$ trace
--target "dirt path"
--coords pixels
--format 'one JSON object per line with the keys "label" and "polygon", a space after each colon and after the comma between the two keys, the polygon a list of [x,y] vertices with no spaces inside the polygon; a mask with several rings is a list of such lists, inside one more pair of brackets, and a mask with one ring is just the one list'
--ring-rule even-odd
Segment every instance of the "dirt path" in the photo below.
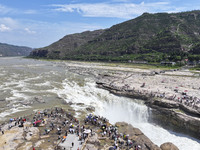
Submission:
{"label": "dirt path", "polygon": [[[68,136],[67,136],[65,141],[64,142],[59,144],[60,146],[65,147],[66,150],[77,150],[79,147],[79,150],[81,150],[82,145],[81,144],[80,145],[81,141],[79,141],[79,139],[77,135],[73,134],[68,134]],[[72,141],[74,144],[73,148],[72,146]]]}

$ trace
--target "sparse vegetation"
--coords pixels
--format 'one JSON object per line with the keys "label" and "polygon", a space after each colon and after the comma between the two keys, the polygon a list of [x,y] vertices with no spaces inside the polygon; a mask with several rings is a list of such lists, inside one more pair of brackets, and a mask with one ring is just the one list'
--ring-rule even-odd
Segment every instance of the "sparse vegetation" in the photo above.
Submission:
{"label": "sparse vegetation", "polygon": [[200,11],[189,11],[191,12],[173,13],[170,14],[166,13],[162,13],[152,14],[146,13],[134,19],[115,25],[108,29],[104,30],[98,30],[90,32],[85,32],[78,34],[67,35],[62,39],[54,43],[47,47],[43,48],[37,49],[31,53],[31,57],[44,57],[52,59],[82,60],[89,61],[112,61],[117,62],[140,61],[146,61],[153,63],[163,61],[171,61],[180,62],[179,65],[182,65],[182,61],[189,58],[189,61],[200,61],[200,35],[197,33],[200,33]]}

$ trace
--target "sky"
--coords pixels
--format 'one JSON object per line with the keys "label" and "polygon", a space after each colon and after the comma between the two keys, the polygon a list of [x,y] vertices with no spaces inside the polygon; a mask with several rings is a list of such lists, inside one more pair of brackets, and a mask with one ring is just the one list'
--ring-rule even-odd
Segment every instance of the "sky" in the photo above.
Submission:
{"label": "sky", "polygon": [[141,15],[145,12],[151,13],[164,12],[170,13],[175,12],[179,12],[195,10],[200,10],[200,0],[0,0],[0,43],[6,43],[14,45],[24,46],[28,46],[33,48],[37,48],[47,46],[52,43],[57,41],[66,35],[75,33],[79,33],[85,31],[92,31],[98,29],[103,29],[108,28],[116,24],[121,23],[128,20],[133,19]]}

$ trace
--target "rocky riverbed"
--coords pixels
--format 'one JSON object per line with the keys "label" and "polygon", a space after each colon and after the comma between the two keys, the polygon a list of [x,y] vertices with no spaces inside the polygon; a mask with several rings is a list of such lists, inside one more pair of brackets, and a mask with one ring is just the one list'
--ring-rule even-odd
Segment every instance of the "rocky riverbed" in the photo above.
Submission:
{"label": "rocky riverbed", "polygon": [[170,70],[172,71],[167,71],[137,72],[126,72],[116,71],[116,72],[100,74],[97,82],[97,86],[108,90],[112,93],[123,96],[145,100],[146,105],[152,108],[152,120],[149,121],[157,122],[170,129],[175,129],[175,131],[182,132],[186,133],[196,138],[200,138],[200,91],[200,83],[199,72],[191,72],[188,70]]}
{"label": "rocky riverbed", "polygon": [[[113,94],[109,94],[110,89],[105,90],[98,87],[96,83],[103,83],[105,88],[107,83],[113,79],[121,81],[124,77],[128,78],[132,73],[135,78],[133,80],[137,85],[137,78],[147,77],[148,81],[156,77],[164,76],[167,78],[171,76],[175,79],[177,77],[187,77],[180,80],[186,79],[188,82],[191,77],[197,80],[192,80],[192,82],[197,82],[198,85],[198,72],[191,72],[186,70],[180,71],[173,71],[164,73],[162,70],[143,69],[135,68],[135,65],[123,64],[99,63],[60,61],[50,61],[30,60],[18,58],[6,58],[1,60],[1,74],[0,115],[0,123],[4,122],[12,118],[24,117],[25,114],[30,114],[39,110],[49,109],[53,107],[61,107],[71,113],[75,114],[75,117],[82,116],[79,118],[84,118],[89,112],[94,111],[94,114],[106,117],[113,125],[117,122],[127,122],[133,126],[138,128],[154,142],[159,146],[164,143],[169,141],[176,144],[180,150],[189,149],[199,149],[199,141],[192,137],[165,129],[154,122],[158,121],[167,120],[164,116],[173,116],[175,114],[159,112],[159,108],[164,109],[160,105],[168,106],[164,111],[171,110],[173,109],[178,113],[184,114],[182,109],[177,109],[178,107],[193,111],[192,116],[198,118],[196,112],[198,112],[198,104],[186,99],[179,99],[174,105],[173,100],[177,100],[178,96],[165,102],[162,95],[167,95],[167,93],[156,94],[152,92],[151,98],[148,94],[141,96],[141,94],[146,87],[148,82],[141,82],[138,86],[141,90],[137,97],[140,99],[129,98],[122,96],[117,96]],[[137,96],[126,90],[134,90],[122,83],[127,88],[116,88],[118,89],[112,93],[132,97]],[[175,89],[171,88],[174,93],[182,95],[181,86]],[[168,84],[160,80],[159,86],[153,82],[154,87],[162,87],[161,84]],[[45,133],[45,129],[41,127],[37,128],[42,129],[40,133]],[[19,147],[28,145],[32,143],[23,143]],[[156,97],[156,101],[149,101],[152,97]],[[163,124],[168,126],[172,124],[168,122]],[[131,81],[125,80],[131,83],[130,86],[135,86]],[[144,103],[145,101],[148,106],[152,105],[152,107],[147,107]],[[72,134],[68,139],[75,138]],[[17,141],[17,137],[13,136],[15,142]],[[53,141],[47,142],[47,147]],[[6,127],[5,134],[7,133],[8,126]],[[143,101],[142,102],[141,97],[147,100]],[[197,99],[194,96],[191,100]],[[15,128],[13,126],[9,131]],[[6,142],[4,137],[2,141]],[[190,91],[186,92],[187,96]],[[35,141],[31,144],[35,145]],[[195,92],[196,87],[193,87]],[[41,137],[46,138],[46,135]],[[58,137],[56,136],[56,142]]]}
{"label": "rocky riverbed", "polygon": [[87,63],[80,63],[72,63],[66,64],[67,67],[71,72],[86,76],[90,75],[96,78],[97,87],[105,89],[116,95],[139,99],[144,100],[146,105],[151,108],[152,114],[150,122],[155,122],[163,126],[168,129],[176,131],[181,133],[185,133],[196,138],[200,139],[200,75],[200,71],[190,71],[186,69],[173,69],[169,70],[153,69],[144,69],[135,67],[112,64]]}
{"label": "rocky riverbed", "polygon": [[[76,149],[75,148],[94,150],[103,149],[101,150],[114,149],[138,149],[146,150],[150,149],[155,150],[179,150],[174,144],[170,143],[163,143],[160,147],[156,145],[152,142],[138,129],[133,127],[129,124],[122,122],[117,123],[114,125],[110,124],[106,118],[89,114],[82,118],[78,118],[74,117],[72,110],[65,110],[61,108],[53,108],[51,109],[39,110],[33,114],[12,119],[8,123],[1,125],[0,146],[0,150],[9,150],[13,149],[20,150],[26,150],[39,149],[43,150],[50,149],[48,150]],[[64,146],[68,143],[73,143],[77,144],[70,147]],[[69,137],[73,135],[77,137],[77,142],[76,139],[71,140]]]}

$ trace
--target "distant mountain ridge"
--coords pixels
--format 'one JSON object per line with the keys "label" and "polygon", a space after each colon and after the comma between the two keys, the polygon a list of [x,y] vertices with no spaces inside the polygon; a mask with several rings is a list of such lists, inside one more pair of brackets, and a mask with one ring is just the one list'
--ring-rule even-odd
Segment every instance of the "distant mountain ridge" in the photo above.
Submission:
{"label": "distant mountain ridge", "polygon": [[16,56],[26,56],[30,55],[30,53],[33,49],[28,47],[22,46],[18,46],[2,43],[0,43],[0,55],[1,57]]}
{"label": "distant mountain ridge", "polygon": [[[104,30],[91,31],[66,36],[60,40],[47,47],[34,50],[30,56],[35,57],[42,57],[60,59],[87,60],[117,61],[140,60],[144,60],[148,61],[157,62],[163,60],[169,60],[180,61],[185,57],[189,55],[200,54],[200,10],[187,12],[175,13],[167,14],[169,13],[160,13],[152,14],[146,13],[134,19],[115,25],[108,29]],[[79,43],[80,39],[85,42]],[[81,35],[81,38],[76,36],[77,35]]]}
{"label": "distant mountain ridge", "polygon": [[103,33],[105,31],[103,30],[97,30],[93,31],[85,31],[85,32],[68,35],[67,35],[61,39],[59,41],[52,44],[46,47],[37,49],[31,52],[31,56],[38,57],[44,57],[54,59],[65,59],[66,55],[68,55],[72,53],[79,47],[85,44],[89,41],[97,37]]}

